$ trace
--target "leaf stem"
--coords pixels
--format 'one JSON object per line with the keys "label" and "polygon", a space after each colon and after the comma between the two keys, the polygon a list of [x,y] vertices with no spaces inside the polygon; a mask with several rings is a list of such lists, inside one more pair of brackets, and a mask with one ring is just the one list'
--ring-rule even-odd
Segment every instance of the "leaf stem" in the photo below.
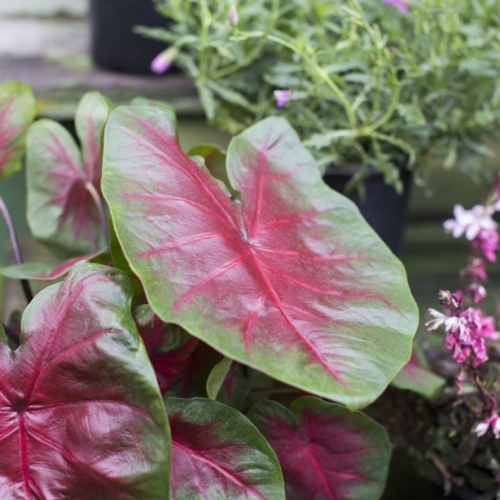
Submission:
{"label": "leaf stem", "polygon": [[[1,212],[9,232],[9,236],[17,264],[22,264],[23,262],[22,256],[19,244],[13,223],[9,212],[7,207],[4,202],[4,201],[0,195],[0,210]],[[24,294],[29,305],[33,298],[33,294],[28,280],[20,280]]]}
{"label": "leaf stem", "polygon": [[109,248],[109,242],[108,223],[101,200],[101,199],[94,186],[91,182],[87,181],[85,184],[85,187],[92,197],[94,201],[98,211],[104,235],[107,247]]}

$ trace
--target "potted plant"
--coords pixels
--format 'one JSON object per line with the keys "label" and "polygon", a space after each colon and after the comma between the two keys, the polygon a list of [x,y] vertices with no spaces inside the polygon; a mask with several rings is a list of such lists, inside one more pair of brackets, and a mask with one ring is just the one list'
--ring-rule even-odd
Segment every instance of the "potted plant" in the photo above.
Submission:
{"label": "potted plant", "polygon": [[[484,173],[476,157],[494,155],[484,144],[483,137],[496,131],[500,117],[498,82],[500,67],[498,56],[499,27],[494,2],[475,2],[471,0],[410,2],[346,0],[316,0],[309,2],[289,0],[251,2],[171,0],[157,0],[159,11],[174,21],[172,28],[138,29],[145,35],[171,44],[179,50],[176,61],[196,83],[208,120],[233,134],[269,115],[284,116],[289,120],[315,158],[328,183],[338,189],[356,190],[369,201],[362,211],[368,219],[377,207],[382,207],[390,192],[375,198],[374,206],[370,205],[370,193],[364,193],[364,182],[374,174],[401,194],[409,180],[406,170],[413,170],[416,182],[424,183],[431,163],[446,168],[460,168],[475,178]],[[391,221],[391,226],[401,228],[405,205],[396,196],[393,207],[388,205],[383,220],[399,214],[401,222]],[[335,173],[344,176],[337,180],[330,176]],[[391,248],[398,251],[398,244],[391,243]]]}
{"label": "potted plant", "polygon": [[[36,263],[19,263],[0,270],[3,275],[14,279],[56,281],[33,298],[26,286],[28,306],[0,330],[0,493],[4,498],[153,499],[203,498],[210,500],[245,498],[272,500],[319,498],[379,500],[384,488],[391,448],[385,429],[359,410],[375,400],[409,358],[419,313],[407,285],[405,269],[362,218],[352,202],[323,183],[314,160],[285,118],[269,117],[234,138],[226,155],[211,146],[201,146],[189,157],[182,152],[177,139],[175,114],[167,105],[140,98],[118,109],[96,91],[82,97],[74,122],[80,145],[58,124],[48,119],[31,123],[36,109],[30,88],[15,81],[0,85],[0,165],[2,173],[20,169],[20,158],[27,150],[28,221],[35,237],[68,259],[55,268]],[[8,209],[2,204],[2,213],[9,223]],[[18,249],[14,229],[11,242]]]}

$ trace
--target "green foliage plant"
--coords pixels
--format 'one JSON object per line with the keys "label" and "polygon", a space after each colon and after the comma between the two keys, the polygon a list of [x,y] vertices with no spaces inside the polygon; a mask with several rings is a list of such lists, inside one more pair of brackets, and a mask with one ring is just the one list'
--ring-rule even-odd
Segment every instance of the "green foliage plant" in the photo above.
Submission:
{"label": "green foliage plant", "polygon": [[[241,0],[236,3],[238,21],[234,26],[229,15],[233,0],[156,0],[158,11],[175,22],[169,29],[137,27],[138,32],[173,45],[180,50],[176,62],[196,83],[204,110],[210,122],[234,134],[269,115],[287,117],[316,159],[321,171],[334,164],[354,174],[348,188],[360,187],[363,180],[374,168],[384,175],[385,181],[401,191],[400,168],[416,168],[416,179],[423,185],[433,165],[448,169],[456,167],[476,179],[488,174],[477,158],[494,156],[494,152],[484,144],[484,137],[497,133],[500,117],[500,16],[497,0],[430,0],[410,1],[407,14],[378,0]],[[278,110],[272,90],[287,89],[292,91],[288,103]]]}

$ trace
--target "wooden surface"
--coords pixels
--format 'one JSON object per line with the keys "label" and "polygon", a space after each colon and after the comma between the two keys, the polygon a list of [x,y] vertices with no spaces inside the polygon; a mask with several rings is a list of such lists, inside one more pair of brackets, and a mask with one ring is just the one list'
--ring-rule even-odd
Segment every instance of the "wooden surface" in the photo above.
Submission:
{"label": "wooden surface", "polygon": [[64,121],[73,119],[77,104],[82,95],[89,90],[96,90],[102,92],[116,105],[126,104],[137,95],[167,101],[174,106],[179,117],[201,117],[203,113],[194,84],[184,76],[176,74],[138,76],[115,73],[94,67],[89,55],[90,35],[90,28],[86,20],[65,19],[0,19],[0,83],[11,79],[29,83],[33,88],[39,107],[39,116]]}

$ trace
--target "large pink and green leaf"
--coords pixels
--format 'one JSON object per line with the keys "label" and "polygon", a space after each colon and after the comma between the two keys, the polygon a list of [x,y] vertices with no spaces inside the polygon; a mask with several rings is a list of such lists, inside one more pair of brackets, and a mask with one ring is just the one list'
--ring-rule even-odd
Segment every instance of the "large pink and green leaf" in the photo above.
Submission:
{"label": "large pink and green leaf", "polygon": [[378,500],[383,493],[391,454],[391,446],[386,433],[383,428],[360,412],[352,412],[340,405],[328,403],[312,397],[303,397],[293,402],[290,410],[275,401],[261,401],[253,405],[248,414],[249,418],[264,436],[276,453],[283,472],[287,500]]}
{"label": "large pink and green leaf", "polygon": [[36,116],[37,110],[35,100],[30,86],[16,81],[6,81],[0,85],[0,178],[6,178],[21,169],[21,160],[25,152],[25,147],[26,135],[28,127]]}
{"label": "large pink and green leaf", "polygon": [[61,125],[51,120],[43,119],[32,125],[28,134],[27,143],[28,222],[34,236],[63,258],[68,258],[93,253],[104,247],[106,243],[98,211],[90,190],[94,190],[99,197],[102,172],[101,143],[102,134],[111,109],[109,101],[97,92],[89,92],[83,97],[78,106],[75,121],[76,131],[82,147],[81,151],[67,130]]}
{"label": "large pink and green leaf", "polygon": [[164,323],[152,310],[149,305],[145,304],[133,308],[133,315],[136,325],[145,345],[148,355],[157,377],[159,388],[163,393],[167,390],[175,378],[181,371],[184,365],[195,349],[199,342],[197,338],[193,337],[176,325]]}
{"label": "large pink and green leaf", "polygon": [[324,185],[315,163],[285,119],[268,118],[232,140],[228,153],[227,172],[233,188],[241,193],[241,200],[231,201],[229,191],[202,165],[183,155],[175,134],[175,115],[159,108],[140,106],[119,108],[111,114],[105,136],[103,191],[112,212],[116,232],[129,264],[142,283],[151,306],[164,321],[177,323],[227,356],[305,391],[342,402],[352,407],[364,406],[376,398],[410,357],[412,338],[418,322],[417,308],[409,290],[403,266],[385,246],[348,199]]}
{"label": "large pink and green leaf", "polygon": [[82,263],[71,270],[63,283],[50,286],[36,296],[24,313],[19,347],[15,352],[9,348],[3,330],[0,338],[0,498],[15,499],[72,498],[81,500],[166,499],[168,494],[169,457],[170,441],[168,424],[153,370],[130,313],[131,289],[129,279],[122,272],[107,266]]}
{"label": "large pink and green leaf", "polygon": [[285,496],[282,473],[275,455],[267,442],[249,420],[239,412],[220,403],[202,398],[182,399],[166,397],[165,402],[170,424],[172,439],[170,484],[171,500],[201,499],[206,500],[284,500]]}

